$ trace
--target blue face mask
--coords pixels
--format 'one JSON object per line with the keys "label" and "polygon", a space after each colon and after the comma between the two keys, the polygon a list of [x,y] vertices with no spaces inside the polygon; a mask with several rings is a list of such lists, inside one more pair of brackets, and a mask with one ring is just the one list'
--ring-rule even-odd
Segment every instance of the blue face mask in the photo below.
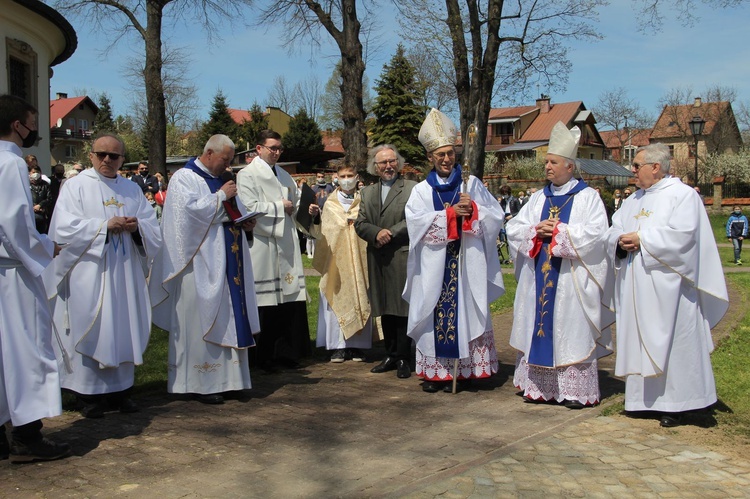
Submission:
{"label": "blue face mask", "polygon": [[733,211],[732,215],[733,214],[735,216],[739,216],[741,215],[741,211]]}

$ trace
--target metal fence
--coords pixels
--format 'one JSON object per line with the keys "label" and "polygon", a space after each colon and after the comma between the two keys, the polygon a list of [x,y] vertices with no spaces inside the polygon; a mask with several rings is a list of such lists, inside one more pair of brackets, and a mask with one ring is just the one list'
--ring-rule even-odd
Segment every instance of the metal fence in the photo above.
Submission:
{"label": "metal fence", "polygon": [[[722,198],[750,198],[750,183],[737,181],[730,181],[728,182],[724,182],[722,190]],[[702,185],[700,189],[703,189]]]}

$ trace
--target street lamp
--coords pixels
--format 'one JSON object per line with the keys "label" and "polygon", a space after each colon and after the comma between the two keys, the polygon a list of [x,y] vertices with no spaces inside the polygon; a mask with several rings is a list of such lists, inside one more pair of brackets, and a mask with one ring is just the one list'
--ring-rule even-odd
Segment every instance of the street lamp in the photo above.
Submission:
{"label": "street lamp", "polygon": [[624,148],[623,161],[625,158],[627,154],[628,162],[631,163],[630,152],[630,133],[628,125],[628,116],[626,115],[624,116],[625,126],[625,130],[628,135],[628,146]]}
{"label": "street lamp", "polygon": [[695,161],[694,166],[694,180],[695,186],[698,186],[698,144],[699,136],[702,135],[705,123],[707,123],[699,116],[694,116],[689,123],[690,128],[692,133],[694,137],[694,157]]}

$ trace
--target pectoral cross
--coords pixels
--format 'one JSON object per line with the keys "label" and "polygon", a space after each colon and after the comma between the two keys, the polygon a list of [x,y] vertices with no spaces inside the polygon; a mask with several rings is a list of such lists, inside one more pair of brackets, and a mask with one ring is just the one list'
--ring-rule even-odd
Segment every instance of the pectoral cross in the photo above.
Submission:
{"label": "pectoral cross", "polygon": [[549,215],[548,219],[551,220],[558,220],[561,211],[561,207],[555,206],[551,206],[549,210]]}

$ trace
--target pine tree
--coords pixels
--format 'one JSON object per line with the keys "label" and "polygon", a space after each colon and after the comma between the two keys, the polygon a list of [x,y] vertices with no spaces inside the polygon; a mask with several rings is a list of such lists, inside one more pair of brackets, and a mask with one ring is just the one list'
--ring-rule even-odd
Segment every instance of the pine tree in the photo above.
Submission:
{"label": "pine tree", "polygon": [[228,109],[226,98],[220,89],[215,96],[212,104],[212,108],[209,116],[209,120],[202,125],[200,136],[200,143],[205,144],[212,135],[219,134],[224,134],[234,140],[239,136],[239,128],[231,116]]}
{"label": "pine tree", "polygon": [[314,119],[310,118],[304,109],[300,108],[296,114],[290,119],[288,132],[283,137],[283,144],[286,149],[298,149],[304,151],[322,151],[324,147],[320,130]]}
{"label": "pine tree", "polygon": [[102,93],[99,99],[98,108],[99,108],[95,118],[92,131],[94,135],[105,132],[113,133],[116,132],[116,127],[114,122],[110,99],[106,93]]}
{"label": "pine tree", "polygon": [[374,144],[389,143],[395,145],[408,162],[414,164],[422,164],[425,160],[425,152],[418,140],[418,133],[425,116],[426,109],[417,103],[422,101],[418,93],[414,69],[405,56],[404,47],[399,44],[397,51],[389,63],[384,66],[380,79],[376,81],[377,98],[373,111],[375,118],[375,122],[371,128],[371,139]]}
{"label": "pine tree", "polygon": [[238,141],[240,141],[242,145],[238,143],[236,147],[241,148],[247,146],[248,149],[253,149],[255,144],[256,139],[259,133],[264,130],[269,129],[269,125],[267,117],[263,112],[259,104],[255,101],[248,111],[250,115],[250,121],[244,120],[242,124],[238,126]]}

